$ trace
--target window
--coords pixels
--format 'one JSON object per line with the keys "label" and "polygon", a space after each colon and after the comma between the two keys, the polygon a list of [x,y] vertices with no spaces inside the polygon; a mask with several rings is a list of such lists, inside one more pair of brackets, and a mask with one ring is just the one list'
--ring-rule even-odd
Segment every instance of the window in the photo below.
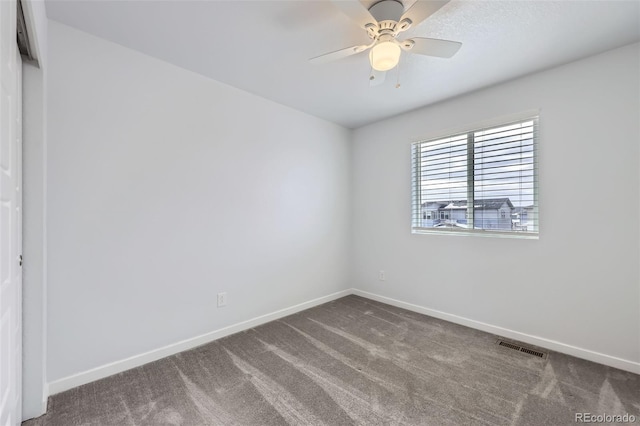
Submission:
{"label": "window", "polygon": [[[412,161],[413,209],[412,232],[453,232],[516,235],[524,237],[536,237],[538,233],[538,210],[537,187],[538,178],[537,157],[537,136],[538,118],[534,117],[529,119],[412,144]],[[435,207],[439,212],[440,221],[422,221],[425,211],[431,210]]]}

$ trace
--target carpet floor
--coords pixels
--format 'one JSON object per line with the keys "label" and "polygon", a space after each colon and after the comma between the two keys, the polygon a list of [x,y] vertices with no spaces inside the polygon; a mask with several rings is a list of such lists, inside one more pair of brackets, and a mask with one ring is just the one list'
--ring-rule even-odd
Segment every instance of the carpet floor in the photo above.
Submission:
{"label": "carpet floor", "polygon": [[348,296],[119,374],[52,396],[49,400],[47,415],[22,423],[29,426],[52,425],[375,425],[574,425],[577,412],[595,415],[633,415],[640,422],[640,376],[550,351],[545,359],[497,345],[497,336],[355,296]]}

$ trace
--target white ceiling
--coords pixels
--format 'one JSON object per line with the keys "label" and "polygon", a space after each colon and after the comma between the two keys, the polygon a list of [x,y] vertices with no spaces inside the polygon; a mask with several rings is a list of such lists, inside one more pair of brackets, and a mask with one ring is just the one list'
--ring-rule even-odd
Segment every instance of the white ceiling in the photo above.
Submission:
{"label": "white ceiling", "polygon": [[[408,31],[405,35],[447,39],[462,42],[463,46],[453,59],[433,58],[403,53],[400,68],[400,88],[396,90],[397,71],[390,71],[383,86],[369,87],[369,66],[367,54],[363,53],[332,63],[320,65],[309,64],[306,59],[331,51],[368,41],[366,34],[329,1],[149,1],[47,0],[46,7],[49,18],[277,102],[351,128],[359,126],[464,93],[640,40],[640,1],[471,1],[453,0],[424,22]],[[376,1],[362,1],[367,7]],[[410,6],[414,0],[406,0],[405,6]]]}

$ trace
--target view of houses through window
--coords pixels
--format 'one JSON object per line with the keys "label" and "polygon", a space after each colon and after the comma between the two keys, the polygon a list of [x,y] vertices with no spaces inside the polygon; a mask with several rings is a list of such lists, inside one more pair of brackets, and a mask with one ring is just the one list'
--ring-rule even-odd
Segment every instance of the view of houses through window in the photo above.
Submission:
{"label": "view of houses through window", "polygon": [[[474,201],[474,228],[479,229],[511,230],[520,231],[534,231],[536,226],[533,222],[534,212],[534,205],[523,207],[515,207],[509,198],[496,198],[494,199],[479,199]],[[448,227],[469,228],[468,200],[451,200],[449,201],[435,201],[423,203],[421,227]]]}
{"label": "view of houses through window", "polygon": [[413,144],[413,215],[412,226],[415,231],[427,230],[436,228],[454,231],[475,230],[538,233],[536,140],[537,136],[537,117],[529,120]]}

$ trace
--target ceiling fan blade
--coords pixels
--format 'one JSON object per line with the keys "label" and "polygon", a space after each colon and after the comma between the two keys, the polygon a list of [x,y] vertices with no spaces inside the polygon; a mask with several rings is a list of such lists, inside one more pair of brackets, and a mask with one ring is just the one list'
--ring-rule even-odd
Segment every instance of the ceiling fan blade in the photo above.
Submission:
{"label": "ceiling fan blade", "polygon": [[379,71],[372,68],[371,71],[369,79],[369,83],[370,87],[373,87],[378,86],[384,83],[386,75],[386,71]]}
{"label": "ceiling fan blade", "polygon": [[366,29],[367,24],[377,25],[377,21],[365,7],[357,0],[332,0],[332,3],[342,10],[342,12],[349,17],[358,24],[361,28]]}
{"label": "ceiling fan blade", "polygon": [[462,45],[462,43],[453,41],[437,39],[415,37],[415,38],[410,39],[400,42],[400,46],[405,50],[411,53],[444,58],[450,58],[456,54]]}
{"label": "ceiling fan blade", "polygon": [[364,51],[371,47],[370,45],[359,45],[342,49],[322,55],[309,59],[309,62],[316,64],[326,63],[350,56]]}
{"label": "ceiling fan blade", "polygon": [[451,0],[418,0],[402,15],[401,20],[408,18],[412,21],[411,26],[414,27],[432,15]]}

